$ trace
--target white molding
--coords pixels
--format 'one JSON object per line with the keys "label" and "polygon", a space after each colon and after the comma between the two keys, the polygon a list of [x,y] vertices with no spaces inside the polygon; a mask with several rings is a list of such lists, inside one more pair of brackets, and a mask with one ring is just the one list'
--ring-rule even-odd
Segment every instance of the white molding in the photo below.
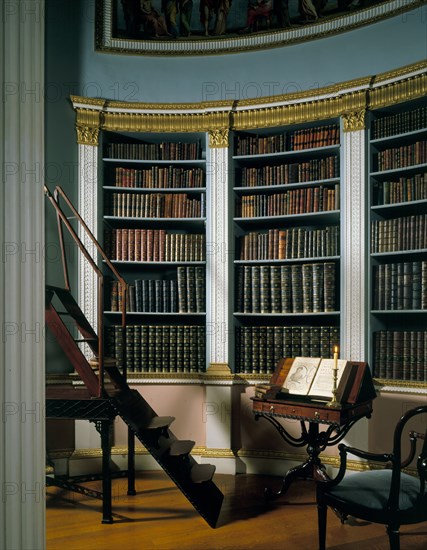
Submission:
{"label": "white molding", "polygon": [[[86,224],[97,239],[98,213],[98,148],[93,146],[78,144],[79,171],[79,177],[78,184],[79,188],[78,197],[78,211]],[[78,268],[78,302],[83,312],[95,331],[97,330],[97,299],[98,293],[97,282],[98,280],[96,274],[86,259],[79,253]],[[91,256],[97,263],[97,249],[79,225],[78,235]],[[88,346],[85,343],[82,348],[86,353],[90,355]]]}
{"label": "white molding", "polygon": [[0,424],[0,483],[2,498],[0,509],[0,548],[26,550],[42,550],[45,546],[45,436],[43,410],[45,390],[44,300],[45,294],[44,265],[44,201],[43,184],[44,164],[44,103],[40,93],[44,80],[44,0],[33,0],[30,15],[25,13],[24,3],[14,2],[2,3],[1,31],[3,47],[0,54],[0,71],[4,89],[2,109],[0,135],[1,164],[2,168],[0,241],[3,255],[0,279],[2,343],[0,347],[0,401],[2,405],[2,418]]}
{"label": "white molding", "polygon": [[367,351],[366,346],[367,322],[366,303],[368,286],[366,260],[366,157],[366,130],[343,132],[343,147],[344,171],[341,181],[341,206],[342,218],[341,229],[342,233],[341,240],[341,287],[342,291],[341,296],[341,345],[340,356],[350,360],[360,361],[367,360],[366,355]]}

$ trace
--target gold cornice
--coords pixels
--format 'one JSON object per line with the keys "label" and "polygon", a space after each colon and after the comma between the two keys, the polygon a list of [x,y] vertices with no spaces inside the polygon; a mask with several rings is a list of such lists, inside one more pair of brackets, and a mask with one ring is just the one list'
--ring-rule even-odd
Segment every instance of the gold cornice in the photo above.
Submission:
{"label": "gold cornice", "polygon": [[159,110],[167,112],[174,111],[181,111],[201,110],[205,111],[211,109],[231,109],[233,105],[233,101],[227,100],[222,100],[206,102],[190,103],[155,103],[133,102],[125,102],[114,100],[103,100],[103,103],[106,109],[123,109],[128,110],[130,109],[135,110],[135,109],[144,111]]}
{"label": "gold cornice", "polygon": [[236,106],[240,107],[253,106],[271,103],[289,103],[294,101],[307,100],[318,100],[324,96],[336,96],[348,92],[348,90],[368,87],[372,77],[364,77],[355,79],[323,87],[285,94],[281,94],[272,96],[263,96],[255,98],[236,100]]}
{"label": "gold cornice", "polygon": [[369,108],[372,110],[416,99],[427,95],[427,68],[425,68],[425,72],[406,77],[399,80],[386,82],[382,85],[373,87],[369,93]]}
{"label": "gold cornice", "polygon": [[[228,129],[239,130],[285,126],[339,117],[343,114],[349,123],[348,130],[362,127],[361,120],[355,121],[356,114],[368,108],[372,110],[417,98],[427,95],[427,62],[420,62],[372,77],[366,77],[316,89],[296,93],[242,100],[232,102],[223,100],[197,103],[133,103],[71,96],[77,115],[76,126],[81,128],[80,143],[96,145],[98,140],[95,132],[91,137],[89,130],[95,128],[114,131],[169,133],[167,132],[207,132],[216,130],[211,137],[212,147],[227,147],[227,143],[220,136],[225,134]],[[143,112],[156,110],[160,112]]]}
{"label": "gold cornice", "polygon": [[365,129],[365,118],[366,110],[362,109],[345,113],[342,113],[343,125],[343,131],[348,132],[357,131]]}
{"label": "gold cornice", "polygon": [[70,100],[71,100],[73,104],[78,104],[90,106],[95,107],[104,107],[106,100],[104,99],[83,97],[85,96],[70,95]]}
{"label": "gold cornice", "polygon": [[224,148],[228,147],[229,143],[229,131],[228,127],[214,130],[209,130],[209,144],[210,148]]}
{"label": "gold cornice", "polygon": [[401,67],[393,70],[380,73],[373,78],[373,83],[379,83],[383,81],[388,81],[393,79],[397,79],[409,74],[423,71],[427,71],[427,60],[423,60],[425,61],[418,62]]}
{"label": "gold cornice", "polygon": [[103,113],[102,129],[113,131],[146,132],[157,132],[161,133],[174,132],[206,132],[210,129],[214,129],[228,127],[229,121],[229,113],[226,111],[211,111],[200,113],[150,113],[106,112]]}

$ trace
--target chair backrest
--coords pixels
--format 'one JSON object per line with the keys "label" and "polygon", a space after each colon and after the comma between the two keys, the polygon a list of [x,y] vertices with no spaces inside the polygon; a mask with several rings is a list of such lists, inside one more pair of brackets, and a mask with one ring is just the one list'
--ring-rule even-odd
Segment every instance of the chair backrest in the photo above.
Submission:
{"label": "chair backrest", "polygon": [[[408,411],[401,417],[395,429],[394,434],[392,468],[392,478],[390,490],[388,507],[392,511],[398,510],[400,486],[402,457],[402,434],[408,422],[416,416],[423,414],[427,414],[427,405],[425,406],[419,406]],[[427,420],[424,427],[424,432],[420,438],[424,439],[420,454],[417,459],[417,468],[420,480],[419,495],[420,499],[425,494],[427,477]],[[415,447],[413,447],[413,455],[415,455]]]}

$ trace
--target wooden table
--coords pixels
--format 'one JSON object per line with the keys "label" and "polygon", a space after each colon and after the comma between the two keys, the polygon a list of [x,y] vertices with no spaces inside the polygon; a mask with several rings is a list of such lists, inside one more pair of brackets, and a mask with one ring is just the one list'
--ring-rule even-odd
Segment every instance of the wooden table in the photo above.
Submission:
{"label": "wooden table", "polygon": [[[306,447],[307,459],[301,464],[288,470],[284,477],[282,488],[276,492],[266,488],[266,495],[271,498],[275,498],[285,493],[291,484],[296,478],[313,479],[328,479],[325,468],[320,459],[319,455],[329,446],[335,445],[341,441],[357,421],[365,417],[370,418],[372,411],[372,400],[352,405],[344,405],[340,408],[329,407],[324,403],[304,402],[297,399],[288,400],[270,399],[264,399],[253,397],[253,411],[256,420],[263,418],[274,426],[285,442],[294,447]],[[279,420],[280,418],[296,420],[300,422],[301,434],[298,438],[290,434]],[[325,425],[324,431],[319,429],[321,425]]]}

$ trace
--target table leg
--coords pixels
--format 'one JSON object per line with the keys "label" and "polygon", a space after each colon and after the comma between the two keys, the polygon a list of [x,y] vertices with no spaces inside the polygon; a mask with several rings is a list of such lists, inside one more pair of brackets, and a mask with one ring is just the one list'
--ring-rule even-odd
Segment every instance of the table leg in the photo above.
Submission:
{"label": "table leg", "polygon": [[102,460],[102,471],[103,475],[102,484],[102,490],[103,494],[102,501],[102,524],[109,524],[113,523],[112,510],[112,486],[110,466],[111,451],[110,440],[110,436],[112,424],[112,420],[100,420],[101,428],[100,430],[101,434]]}
{"label": "table leg", "polygon": [[128,426],[128,486],[127,495],[136,495],[135,484],[135,436],[133,430]]}

